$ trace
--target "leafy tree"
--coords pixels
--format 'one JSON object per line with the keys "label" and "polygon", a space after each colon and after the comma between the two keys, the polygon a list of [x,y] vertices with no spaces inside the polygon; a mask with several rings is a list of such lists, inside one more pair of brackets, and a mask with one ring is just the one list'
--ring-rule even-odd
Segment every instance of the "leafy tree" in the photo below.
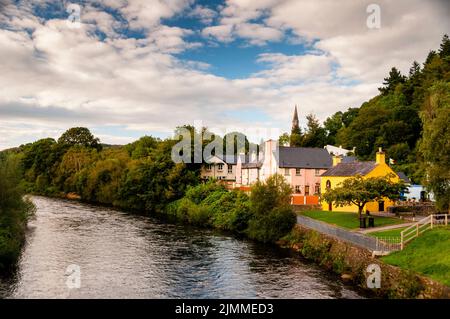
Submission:
{"label": "leafy tree", "polygon": [[9,269],[17,260],[20,254],[20,251],[25,238],[25,231],[27,222],[32,216],[34,212],[34,205],[23,197],[24,191],[20,185],[21,177],[21,167],[20,158],[16,155],[9,155],[1,158],[0,163],[0,272]]}
{"label": "leafy tree", "polygon": [[156,148],[159,140],[151,136],[145,136],[143,137],[142,137],[138,140],[125,146],[125,147],[129,154],[132,159],[138,159],[143,158],[149,156],[152,151],[152,150]]}
{"label": "leafy tree", "polygon": [[288,233],[296,223],[296,217],[290,205],[292,190],[290,186],[286,181],[282,175],[276,174],[270,177],[264,182],[258,182],[252,187],[252,191],[250,197],[251,211],[253,215],[249,222],[249,226],[247,233],[250,237],[263,242],[272,242],[277,240]]}
{"label": "leafy tree", "polygon": [[98,137],[96,139],[88,129],[83,127],[75,127],[68,130],[58,139],[58,143],[67,147],[76,146],[74,145],[83,146],[89,148],[94,148],[100,151],[101,147]]}
{"label": "leafy tree", "polygon": [[323,195],[324,200],[329,203],[333,203],[338,206],[345,206],[355,204],[358,208],[358,213],[361,218],[364,206],[369,202],[381,200],[384,198],[388,198],[392,200],[399,199],[401,192],[405,192],[406,188],[403,182],[392,182],[392,176],[364,178],[360,175],[346,179],[336,187],[328,190]]}
{"label": "leafy tree", "polygon": [[425,183],[428,189],[434,193],[436,199],[436,203],[439,209],[446,210],[450,210],[450,130],[449,126],[450,120],[450,83],[438,82],[429,90],[429,94],[425,102],[421,116],[423,123],[423,134],[419,149],[423,156],[422,166],[426,173]]}
{"label": "leafy tree", "polygon": [[288,133],[283,133],[279,138],[278,142],[280,146],[285,146],[289,145],[290,141],[290,137]]}
{"label": "leafy tree", "polygon": [[324,129],[326,130],[327,138],[327,143],[333,145],[337,144],[336,143],[336,136],[340,129],[344,128],[343,117],[343,113],[340,111],[336,112],[332,116],[327,118],[324,123]]}
{"label": "leafy tree", "polygon": [[279,174],[271,175],[265,182],[258,181],[253,185],[251,194],[250,198],[252,205],[252,212],[256,215],[263,215],[276,207],[287,205],[289,205],[291,200],[292,190],[291,186],[288,184],[283,176]]}

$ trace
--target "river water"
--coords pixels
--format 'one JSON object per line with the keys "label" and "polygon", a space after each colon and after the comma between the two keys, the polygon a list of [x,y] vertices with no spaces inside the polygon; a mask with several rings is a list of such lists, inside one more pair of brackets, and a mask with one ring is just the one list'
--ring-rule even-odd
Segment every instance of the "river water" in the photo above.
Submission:
{"label": "river water", "polygon": [[361,298],[360,294],[350,287],[346,287],[335,277],[293,255],[289,251],[236,238],[214,231],[164,223],[152,218],[124,213],[113,209],[83,204],[77,202],[39,197],[32,197],[37,209],[35,219],[30,222],[25,246],[15,274],[0,280],[0,297],[7,298]]}

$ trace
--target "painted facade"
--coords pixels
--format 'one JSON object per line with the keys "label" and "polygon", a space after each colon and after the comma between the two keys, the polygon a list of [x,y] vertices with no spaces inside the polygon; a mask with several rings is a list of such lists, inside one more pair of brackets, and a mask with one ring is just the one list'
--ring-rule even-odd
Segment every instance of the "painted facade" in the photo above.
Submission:
{"label": "painted facade", "polygon": [[[400,178],[398,176],[386,163],[385,158],[385,153],[380,150],[376,155],[376,159],[375,162],[360,162],[356,161],[352,163],[341,163],[339,157],[333,157],[333,167],[321,175],[321,192],[324,193],[327,189],[336,187],[346,179],[355,176],[359,174],[365,178],[385,176],[389,174],[393,174],[393,181],[398,182]],[[370,202],[366,204],[365,209],[372,211],[387,211],[387,206],[393,206],[394,202],[388,199],[384,199],[383,201],[377,202]],[[351,205],[340,207],[322,201],[322,209],[328,211],[335,211],[358,212],[358,207],[355,205]],[[346,173],[339,174],[339,171]]]}

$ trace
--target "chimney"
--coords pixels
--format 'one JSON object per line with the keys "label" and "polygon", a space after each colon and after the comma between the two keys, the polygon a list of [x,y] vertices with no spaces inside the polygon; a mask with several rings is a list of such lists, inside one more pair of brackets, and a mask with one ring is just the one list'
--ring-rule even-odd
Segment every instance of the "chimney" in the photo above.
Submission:
{"label": "chimney", "polygon": [[342,158],[341,156],[333,156],[332,159],[332,165],[333,167],[339,164],[340,162],[341,164]]}
{"label": "chimney", "polygon": [[381,147],[379,147],[379,149],[377,153],[376,154],[376,163],[378,164],[385,163],[385,153],[383,152]]}

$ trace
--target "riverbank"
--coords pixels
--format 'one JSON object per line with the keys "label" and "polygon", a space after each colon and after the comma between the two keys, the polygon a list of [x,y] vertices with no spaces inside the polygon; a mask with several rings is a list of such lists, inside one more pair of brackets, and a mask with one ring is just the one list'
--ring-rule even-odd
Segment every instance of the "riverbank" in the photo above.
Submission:
{"label": "riverbank", "polygon": [[23,191],[20,185],[20,179],[19,162],[18,158],[12,156],[7,158],[0,158],[0,273],[5,273],[11,271],[14,267],[19,257],[25,238],[25,232],[28,221],[32,215],[34,210],[33,204],[29,200],[23,196]]}
{"label": "riverbank", "polygon": [[[290,248],[303,257],[313,261],[328,270],[340,275],[343,280],[363,289],[373,296],[383,298],[450,298],[450,288],[440,283],[409,270],[407,270],[387,264],[381,260],[373,257],[371,253],[367,250],[339,240],[333,237],[325,235],[298,225],[296,225],[292,232],[277,243],[282,247]],[[379,265],[381,272],[381,283],[380,288],[367,288],[367,279],[370,274],[367,270],[367,267],[372,264]]]}

